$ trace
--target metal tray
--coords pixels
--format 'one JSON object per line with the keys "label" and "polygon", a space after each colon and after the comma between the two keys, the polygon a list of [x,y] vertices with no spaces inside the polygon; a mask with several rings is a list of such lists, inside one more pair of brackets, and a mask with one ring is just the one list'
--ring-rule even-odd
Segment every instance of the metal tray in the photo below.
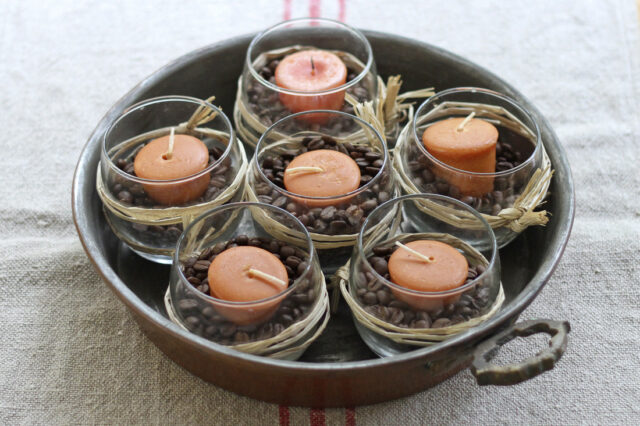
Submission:
{"label": "metal tray", "polygon": [[[95,171],[99,160],[101,136],[110,123],[127,107],[143,99],[164,95],[177,94],[205,98],[215,93],[216,101],[230,115],[233,109],[237,80],[242,70],[244,56],[252,35],[226,40],[192,52],[167,65],[142,81],[112,107],[94,130],[80,156],[74,178],[72,202],[74,219],[80,239],[90,259],[106,283],[132,312],[140,327],[157,346],[174,361],[196,375],[226,389],[255,398],[283,404],[321,407],[369,404],[409,395],[439,383],[470,365],[480,384],[510,384],[525,380],[553,367],[566,345],[567,323],[542,320],[513,325],[518,316],[533,300],[542,289],[559,261],[569,237],[574,217],[574,186],[565,153],[550,125],[534,106],[512,87],[495,75],[449,52],[421,42],[384,33],[364,31],[372,45],[380,76],[402,74],[404,91],[435,85],[437,90],[459,86],[478,86],[500,91],[519,100],[539,121],[544,143],[555,170],[549,203],[544,207],[552,213],[548,226],[529,229],[501,251],[502,277],[507,299],[501,311],[488,322],[437,345],[382,359],[375,356],[359,338],[347,308],[343,305],[332,318],[326,332],[307,351],[299,361],[278,361],[237,352],[189,333],[169,321],[163,303],[163,297],[168,281],[169,268],[142,259],[117,240],[106,223],[95,187]],[[498,347],[517,335],[523,336],[540,332],[552,335],[550,346],[534,357],[519,364],[502,367],[491,366],[489,360]]]}

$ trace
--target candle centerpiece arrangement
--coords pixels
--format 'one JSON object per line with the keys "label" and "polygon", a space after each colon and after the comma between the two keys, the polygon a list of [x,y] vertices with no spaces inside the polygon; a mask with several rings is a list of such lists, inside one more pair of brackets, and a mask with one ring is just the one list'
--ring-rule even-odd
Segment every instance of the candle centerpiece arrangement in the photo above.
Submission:
{"label": "candle centerpiece arrangement", "polygon": [[[239,136],[249,146],[254,147],[263,133],[273,124],[288,115],[311,110],[333,110],[354,114],[354,104],[375,100],[389,104],[382,121],[391,133],[397,128],[397,121],[406,115],[407,104],[403,104],[404,99],[396,99],[401,82],[398,78],[392,79],[392,86],[388,93],[383,81],[378,78],[371,48],[368,41],[361,32],[342,23],[322,18],[303,18],[284,22],[267,29],[253,39],[247,51],[243,74],[240,78],[234,111],[234,116]],[[315,131],[336,129],[347,130],[352,123],[347,120],[330,121],[324,114],[300,118],[309,130]]]}
{"label": "candle centerpiece arrangement", "polygon": [[[266,131],[259,142],[247,176],[246,195],[248,200],[269,204],[283,208],[298,218],[306,228],[320,254],[326,272],[344,262],[340,258],[348,258],[362,224],[371,211],[380,204],[396,196],[396,189],[385,143],[379,131],[363,120],[345,113],[325,110],[320,112],[314,111],[295,114],[277,122]],[[351,131],[309,131],[305,123],[320,113],[330,123],[348,121]],[[269,228],[278,229],[287,238],[296,239],[302,236],[270,220]],[[390,221],[390,216],[378,225],[383,226]]]}
{"label": "candle centerpiece arrangement", "polygon": [[[399,197],[380,206],[370,215],[361,230],[356,247],[349,263],[340,269],[336,275],[343,295],[351,310],[361,337],[376,354],[386,356],[407,351],[416,346],[432,345],[487,320],[498,311],[505,297],[500,282],[500,267],[496,241],[490,226],[476,211],[459,201],[439,195],[418,194]],[[477,222],[473,230],[456,227],[439,218],[420,211],[418,206],[425,201],[436,204],[448,209],[467,211]],[[368,228],[376,224],[383,217],[394,211],[399,211],[392,224],[380,232],[370,233]]]}
{"label": "candle centerpiece arrangement", "polygon": [[[486,321],[500,309],[504,300],[498,251],[528,226],[546,224],[546,211],[533,211],[544,201],[552,173],[535,119],[513,100],[497,92],[479,88],[455,88],[433,94],[430,88],[400,94],[401,76],[391,76],[386,86],[377,75],[371,47],[361,32],[341,23],[315,17],[283,22],[254,37],[248,49],[234,107],[234,119],[241,140],[236,140],[229,118],[207,101],[181,96],[156,97],[131,106],[105,132],[96,186],[109,226],[122,241],[140,255],[155,262],[172,264],[165,300],[167,315],[179,326],[206,339],[247,353],[295,361],[324,330],[329,320],[329,299],[324,274],[335,274],[327,282],[336,289],[331,305],[336,308],[340,292],[349,306],[361,338],[377,355],[386,356],[437,343]],[[410,99],[431,96],[414,112]],[[250,165],[241,142],[254,150]],[[386,137],[398,142],[391,152]]]}
{"label": "candle centerpiece arrangement", "polygon": [[[394,159],[394,167],[398,174],[401,186],[406,193],[432,193],[450,196],[463,202],[481,213],[493,228],[500,247],[507,244],[528,226],[547,224],[546,211],[534,211],[544,201],[552,173],[535,119],[513,100],[499,93],[479,88],[456,88],[437,93],[419,107],[411,123],[407,124],[400,135]],[[450,212],[440,212],[443,216],[450,215],[452,223],[464,226],[469,214],[454,218]]]}
{"label": "candle centerpiece arrangement", "polygon": [[243,175],[247,165],[244,149],[236,140],[230,121],[221,111],[206,101],[182,96],[170,96],[146,100],[131,107],[118,118],[105,133],[96,186],[104,206],[105,216],[114,233],[131,248],[145,258],[162,263],[169,263],[177,241],[185,226],[195,217],[211,207],[241,198],[243,190]]}
{"label": "candle centerpiece arrangement", "polygon": [[[232,203],[212,209],[192,222],[179,240],[172,267],[169,286],[165,300],[166,307],[172,320],[192,332],[215,342],[244,352],[284,359],[297,359],[324,329],[329,319],[327,291],[314,247],[303,225],[292,215],[278,208],[258,203]],[[261,225],[257,218],[266,215],[279,223],[306,236],[302,241],[284,242]]]}

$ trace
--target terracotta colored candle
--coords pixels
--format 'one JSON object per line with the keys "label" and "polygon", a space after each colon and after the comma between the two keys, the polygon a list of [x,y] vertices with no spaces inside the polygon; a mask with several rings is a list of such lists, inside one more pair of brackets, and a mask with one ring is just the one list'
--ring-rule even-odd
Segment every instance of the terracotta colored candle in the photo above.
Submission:
{"label": "terracotta colored candle", "polygon": [[[355,190],[359,187],[361,177],[360,170],[357,164],[350,156],[337,151],[321,149],[307,152],[295,157],[285,170],[284,179],[285,188],[292,193],[308,197],[332,197],[346,194]],[[311,207],[322,207],[337,204],[348,200],[352,197],[342,197],[337,199],[327,200],[318,200],[296,199],[301,203]]]}
{"label": "terracotta colored candle", "polygon": [[[246,302],[257,301],[275,296],[285,290],[288,286],[288,275],[284,264],[270,252],[260,248],[251,246],[238,246],[226,250],[221,253],[211,262],[208,273],[210,292],[213,297],[232,302]],[[215,306],[218,312],[234,323],[242,325],[257,323],[265,321],[275,313],[284,296],[268,301],[239,306]]]}
{"label": "terracotta colored candle", "polygon": [[[208,166],[209,158],[208,147],[200,140],[192,136],[174,133],[151,141],[139,151],[134,160],[134,170],[137,177],[154,180],[169,180],[185,178],[202,171]],[[180,183],[148,184],[143,185],[146,192],[152,199],[161,204],[168,205],[179,205],[196,199],[204,193],[208,186],[211,176],[207,173],[199,178]]]}
{"label": "terracotta colored candle", "polygon": [[[338,56],[327,51],[319,50],[306,50],[291,54],[282,59],[275,71],[275,79],[278,86],[287,89],[303,92],[320,92],[340,87],[346,83],[347,73],[346,66]],[[280,101],[293,113],[319,109],[340,110],[343,106],[345,94],[344,90],[329,94],[316,96],[295,95],[280,93]],[[314,114],[303,118],[307,121],[322,124],[329,118],[321,114]]]}
{"label": "terracotta colored candle", "polygon": [[[494,173],[496,161],[496,144],[498,137],[498,130],[489,122],[479,119],[473,119],[473,114],[466,118],[452,118],[440,121],[428,127],[422,135],[423,143],[427,150],[439,160],[455,168],[471,172],[482,173]],[[493,177],[473,177],[450,171],[436,169],[435,172],[445,178],[449,183],[458,187],[463,195],[481,196],[493,190]]]}
{"label": "terracotta colored candle", "polygon": [[[391,256],[388,263],[388,268],[392,283],[408,289],[424,292],[441,292],[455,289],[463,285],[467,279],[468,269],[468,263],[465,257],[457,250],[448,244],[432,240],[416,240],[397,248]],[[394,295],[416,309],[423,310],[435,310],[449,303],[453,303],[459,298],[460,294],[450,295],[446,297],[435,295],[418,295],[393,289]]]}

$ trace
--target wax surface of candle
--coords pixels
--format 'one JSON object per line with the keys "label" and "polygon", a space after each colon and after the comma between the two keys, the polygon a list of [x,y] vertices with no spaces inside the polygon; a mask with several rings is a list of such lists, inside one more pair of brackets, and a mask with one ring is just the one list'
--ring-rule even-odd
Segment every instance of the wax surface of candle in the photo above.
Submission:
{"label": "wax surface of candle", "polygon": [[[134,171],[138,177],[153,180],[169,180],[185,178],[202,171],[208,166],[209,158],[209,153],[205,144],[197,138],[187,135],[175,134],[174,139],[173,152],[168,156],[170,135],[153,140],[141,149],[136,156],[134,162]],[[144,188],[148,195],[157,202],[166,205],[179,205],[198,198],[208,187],[210,177],[208,173],[201,177],[181,183],[145,184]]]}
{"label": "wax surface of candle", "polygon": [[[291,54],[282,59],[275,71],[276,86],[302,92],[320,92],[340,87],[346,83],[347,73],[347,68],[340,58],[331,52],[319,50],[306,50]],[[331,94],[312,96],[286,94],[280,93],[280,101],[293,113],[319,109],[340,110],[344,103],[345,91],[339,91]],[[307,121],[322,123],[328,119],[325,115],[315,114],[307,117]]]}
{"label": "wax surface of candle", "polygon": [[[479,119],[471,119],[460,131],[460,126],[465,118],[452,118],[440,121],[428,127],[424,132],[422,137],[424,146],[435,157],[444,163],[461,170],[478,173],[494,173],[496,162],[496,145],[498,137],[498,130],[489,122]],[[493,189],[493,177],[484,177],[470,176],[446,170],[440,170],[436,167],[434,171],[459,188],[463,195],[482,196]]]}
{"label": "wax surface of candle", "polygon": [[[261,248],[250,246],[238,246],[226,250],[221,253],[212,261],[208,271],[209,285],[211,295],[219,299],[236,302],[246,302],[260,300],[274,296],[285,290],[288,285],[288,275],[284,264],[271,253]],[[283,281],[284,285],[279,285],[250,274],[248,269],[254,269],[270,275]]]}
{"label": "wax surface of candle", "polygon": [[[341,152],[330,150],[313,150],[299,155],[293,159],[285,171],[284,178],[284,184],[287,191],[308,197],[332,197],[346,194],[359,188],[361,175],[357,163],[349,156]],[[344,197],[339,199],[327,200],[297,200],[313,207],[326,206],[346,201],[351,197]],[[296,172],[292,170],[299,167],[318,167],[323,171],[309,172]]]}
{"label": "wax surface of candle", "polygon": [[468,272],[468,263],[465,257],[457,250],[448,244],[431,240],[417,240],[405,244],[410,248],[434,260],[432,263],[427,263],[408,251],[401,248],[396,249],[389,259],[388,266],[391,281],[400,286],[408,289],[425,292],[437,292],[455,289],[465,283]]}

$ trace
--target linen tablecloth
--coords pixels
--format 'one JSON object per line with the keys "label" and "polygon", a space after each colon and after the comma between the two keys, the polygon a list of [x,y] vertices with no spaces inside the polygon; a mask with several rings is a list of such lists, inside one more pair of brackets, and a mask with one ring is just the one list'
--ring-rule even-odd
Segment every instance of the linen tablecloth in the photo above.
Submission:
{"label": "linen tablecloth", "polygon": [[[0,238],[0,423],[79,423],[364,424],[509,424],[640,424],[640,202],[640,34],[635,1],[485,1],[469,2],[356,0],[195,1],[8,1],[0,2]],[[495,72],[523,92],[548,118],[566,149],[576,182],[577,212],[574,229],[565,254],[552,279],[521,318],[550,318],[572,322],[568,351],[553,371],[513,387],[478,387],[468,371],[417,395],[373,406],[322,410],[281,407],[239,396],[199,380],[169,360],[139,330],[128,311],[104,285],[83,252],[71,219],[70,194],[73,169],[86,139],[107,109],[141,79],[171,60],[198,47],[233,36],[260,30],[287,17],[318,15],[343,20],[356,27],[391,32],[435,44],[463,56]],[[505,348],[502,360],[518,360],[542,348],[544,337]]]}

